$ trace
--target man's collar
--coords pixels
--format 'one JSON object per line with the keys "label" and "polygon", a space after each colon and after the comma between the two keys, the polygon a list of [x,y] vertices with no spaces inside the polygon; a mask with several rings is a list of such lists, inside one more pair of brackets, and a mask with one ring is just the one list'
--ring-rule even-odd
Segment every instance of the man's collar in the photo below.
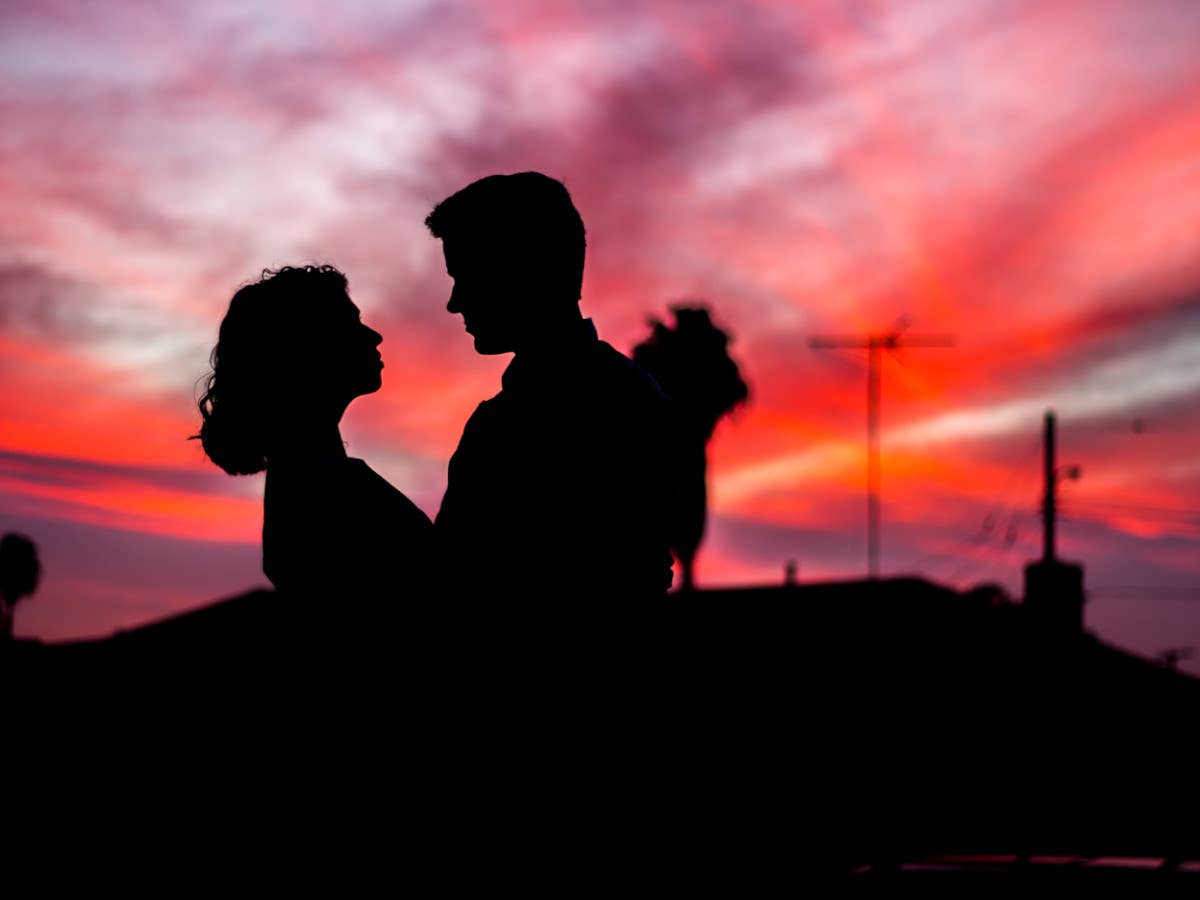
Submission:
{"label": "man's collar", "polygon": [[585,349],[599,340],[596,328],[592,320],[587,318],[574,323],[572,328],[564,330],[555,343],[537,350],[518,353],[509,364],[502,376],[502,384],[505,389],[518,388],[539,376],[548,369],[558,369],[578,358]]}

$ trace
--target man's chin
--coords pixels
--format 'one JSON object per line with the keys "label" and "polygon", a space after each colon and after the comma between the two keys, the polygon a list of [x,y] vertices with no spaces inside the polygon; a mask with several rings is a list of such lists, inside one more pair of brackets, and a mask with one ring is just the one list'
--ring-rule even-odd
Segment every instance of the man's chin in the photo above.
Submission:
{"label": "man's chin", "polygon": [[482,355],[496,355],[513,352],[513,348],[506,342],[479,336],[474,336],[474,348],[476,352]]}

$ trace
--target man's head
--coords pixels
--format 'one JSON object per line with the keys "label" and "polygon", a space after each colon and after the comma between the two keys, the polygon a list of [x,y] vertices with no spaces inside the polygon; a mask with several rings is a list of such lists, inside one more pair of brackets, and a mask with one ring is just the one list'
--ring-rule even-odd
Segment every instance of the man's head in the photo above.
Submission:
{"label": "man's head", "polygon": [[488,355],[518,350],[549,323],[578,313],[576,305],[580,298],[585,250],[585,230],[564,184],[539,173],[527,172],[510,175],[494,175],[476,181],[439,203],[424,221],[434,236],[442,240],[447,270],[455,282],[447,309],[463,316],[467,331],[473,335],[477,351]]}

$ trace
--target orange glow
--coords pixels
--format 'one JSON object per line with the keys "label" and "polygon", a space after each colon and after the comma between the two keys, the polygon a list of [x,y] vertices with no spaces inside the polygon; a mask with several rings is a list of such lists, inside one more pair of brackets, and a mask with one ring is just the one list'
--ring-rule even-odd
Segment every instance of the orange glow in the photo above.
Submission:
{"label": "orange glow", "polygon": [[199,540],[257,543],[261,538],[261,502],[245,498],[206,496],[166,490],[101,478],[93,485],[67,487],[39,484],[0,474],[0,491],[10,498],[21,498],[26,514],[63,517],[106,527]]}

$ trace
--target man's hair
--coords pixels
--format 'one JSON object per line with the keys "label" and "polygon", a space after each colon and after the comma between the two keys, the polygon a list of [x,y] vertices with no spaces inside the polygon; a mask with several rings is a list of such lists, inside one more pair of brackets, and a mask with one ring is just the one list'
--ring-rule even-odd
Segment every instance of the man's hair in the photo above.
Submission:
{"label": "man's hair", "polygon": [[560,291],[577,301],[581,294],[586,240],[583,222],[564,184],[537,172],[524,172],[508,175],[492,175],[474,182],[437,204],[424,221],[435,238],[481,242],[489,251],[505,257],[517,256],[532,259],[556,294]]}

